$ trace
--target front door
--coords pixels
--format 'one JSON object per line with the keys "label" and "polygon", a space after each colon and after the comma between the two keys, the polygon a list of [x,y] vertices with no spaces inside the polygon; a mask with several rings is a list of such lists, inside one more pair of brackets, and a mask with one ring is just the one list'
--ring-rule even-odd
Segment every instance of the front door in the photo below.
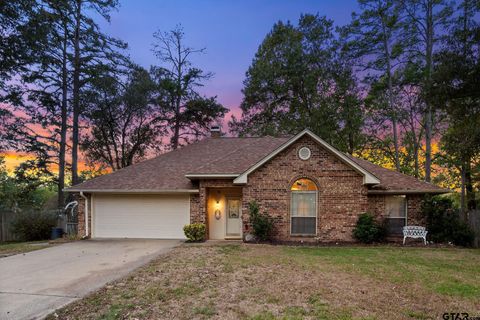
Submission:
{"label": "front door", "polygon": [[226,231],[226,237],[241,237],[241,200],[238,198],[227,198]]}

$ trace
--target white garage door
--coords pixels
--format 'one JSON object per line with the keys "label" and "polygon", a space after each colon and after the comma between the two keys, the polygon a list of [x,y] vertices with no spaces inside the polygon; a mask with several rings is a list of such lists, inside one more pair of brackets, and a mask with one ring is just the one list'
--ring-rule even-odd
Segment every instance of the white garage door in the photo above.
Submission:
{"label": "white garage door", "polygon": [[184,239],[183,226],[189,223],[189,195],[94,195],[93,200],[93,238],[147,238],[170,239]]}

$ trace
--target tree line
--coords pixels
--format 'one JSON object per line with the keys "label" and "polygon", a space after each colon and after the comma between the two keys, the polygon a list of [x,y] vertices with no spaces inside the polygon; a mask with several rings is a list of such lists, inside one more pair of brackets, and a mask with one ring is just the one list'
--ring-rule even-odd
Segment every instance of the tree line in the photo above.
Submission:
{"label": "tree line", "polygon": [[[21,169],[35,176],[41,171],[43,183],[47,179],[57,185],[58,206],[62,207],[65,201],[63,190],[67,183],[76,184],[82,181],[79,168],[79,155],[82,150],[87,163],[100,164],[114,171],[127,166],[163,148],[175,149],[204,135],[211,124],[223,116],[228,111],[213,97],[202,96],[198,89],[213,75],[191,64],[192,55],[204,53],[204,49],[195,49],[187,46],[181,25],[168,32],[158,31],[153,36],[153,51],[160,64],[147,70],[134,63],[129,57],[127,43],[105,34],[98,25],[98,19],[110,20],[110,13],[120,7],[117,0],[20,0],[1,2],[0,7],[1,36],[0,41],[0,150],[12,149],[34,155],[35,159],[22,164],[35,170]],[[86,174],[98,174],[93,169]]]}
{"label": "tree line", "polygon": [[272,135],[293,134],[306,127],[341,150],[427,181],[433,181],[451,188],[461,188],[461,209],[476,209],[475,191],[479,190],[480,152],[480,66],[479,62],[480,36],[480,1],[466,0],[455,2],[437,0],[358,0],[359,11],[353,13],[349,25],[333,27],[335,22],[323,16],[310,14],[302,15],[297,24],[280,21],[275,24],[260,46],[246,74],[240,117],[232,119],[229,125],[233,132],[240,135]]}

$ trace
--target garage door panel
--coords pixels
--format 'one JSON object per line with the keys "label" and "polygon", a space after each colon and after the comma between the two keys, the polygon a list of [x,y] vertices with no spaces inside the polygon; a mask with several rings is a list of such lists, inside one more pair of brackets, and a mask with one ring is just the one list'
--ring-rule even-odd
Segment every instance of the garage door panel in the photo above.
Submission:
{"label": "garage door panel", "polygon": [[151,195],[96,195],[93,200],[94,213],[93,216],[94,220],[93,235],[98,238],[149,238],[180,239],[184,239],[183,226],[189,223],[189,195],[183,195],[179,196]]}

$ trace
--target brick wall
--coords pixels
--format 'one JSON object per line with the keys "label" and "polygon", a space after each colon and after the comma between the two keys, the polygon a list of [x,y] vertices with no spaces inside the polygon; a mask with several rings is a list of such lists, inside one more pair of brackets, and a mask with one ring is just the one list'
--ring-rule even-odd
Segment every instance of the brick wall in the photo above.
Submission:
{"label": "brick wall", "polygon": [[426,217],[422,214],[421,209],[422,202],[424,197],[424,195],[407,195],[407,220],[409,225],[413,225],[426,226]]}
{"label": "brick wall", "polygon": [[[250,232],[251,228],[248,221],[248,203],[254,199],[258,202],[262,211],[266,212],[275,219],[275,238],[284,241],[316,241],[315,237],[298,237],[290,235],[290,189],[293,182],[299,178],[308,178],[314,181],[318,187],[318,212],[317,235],[319,241],[329,242],[338,241],[353,241],[352,232],[359,214],[367,211],[368,206],[367,195],[367,187],[363,185],[363,176],[344,163],[309,137],[305,136],[272,159],[260,168],[249,175],[248,182],[243,189],[242,217],[244,222],[244,234]],[[310,159],[305,161],[298,158],[298,149],[304,146],[309,147],[312,153]]]}
{"label": "brick wall", "polygon": [[[78,215],[78,225],[77,229],[79,238],[80,237],[84,237],[86,235],[85,232],[85,199],[80,196],[79,194],[75,194],[74,197],[75,200],[78,201],[78,205],[77,209]],[[89,228],[89,232],[88,237],[89,235],[90,237],[92,228],[91,227],[91,205],[90,196],[86,195],[89,199]]]}
{"label": "brick wall", "polygon": [[385,217],[385,195],[369,195],[368,198],[368,212],[374,215],[380,223]]}
{"label": "brick wall", "polygon": [[190,223],[206,223],[206,219],[205,221],[206,216],[201,214],[200,201],[200,195],[198,194],[191,194],[190,197]]}

